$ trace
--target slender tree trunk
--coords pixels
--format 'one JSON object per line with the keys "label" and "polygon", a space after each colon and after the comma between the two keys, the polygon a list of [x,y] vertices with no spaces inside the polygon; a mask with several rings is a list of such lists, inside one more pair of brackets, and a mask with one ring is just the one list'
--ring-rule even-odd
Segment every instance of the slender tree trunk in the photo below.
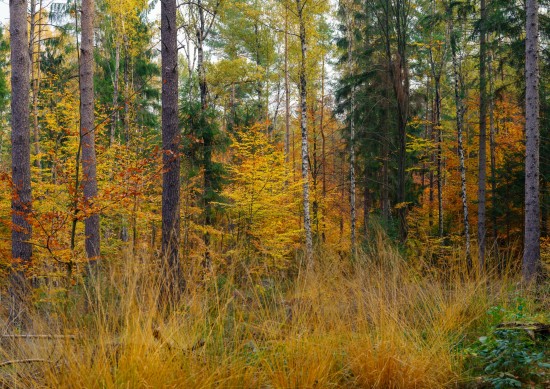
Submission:
{"label": "slender tree trunk", "polygon": [[[30,37],[29,42],[30,70],[32,89],[33,133],[34,152],[36,156],[35,166],[41,170],[40,143],[38,117],[38,97],[40,85],[40,79],[41,75],[40,68],[40,48],[41,30],[42,24],[41,19],[42,5],[42,1],[40,0],[38,11],[36,9],[36,0],[31,0],[30,7],[31,7],[30,20]],[[36,39],[36,34],[35,32],[38,24],[38,39]],[[36,46],[39,52],[35,54],[35,46]],[[36,64],[35,61],[35,55],[36,54]]]}
{"label": "slender tree trunk", "polygon": [[365,165],[364,179],[363,202],[363,230],[364,238],[368,240],[369,234],[369,226],[370,204],[370,192],[368,180],[368,171]]}
{"label": "slender tree trunk", "polygon": [[307,91],[306,68],[307,48],[305,23],[303,11],[304,4],[302,0],[296,0],[297,11],[299,23],[299,35],[301,50],[301,58],[299,74],[300,86],[300,96],[301,118],[300,122],[302,142],[301,153],[302,163],[303,199],[304,224],[306,249],[305,254],[306,264],[309,268],[313,267],[313,246],[310,213],[309,190],[308,142],[307,121]]}
{"label": "slender tree trunk", "polygon": [[[350,232],[351,246],[351,255],[355,257],[357,253],[356,244],[356,189],[355,166],[355,117],[354,119],[355,90],[353,84],[351,89],[349,113],[350,117],[350,144],[349,148],[350,158],[350,226],[351,234]],[[353,74],[353,61],[352,57],[353,35],[353,22],[350,14],[348,16],[348,48],[347,52],[348,56],[348,70],[350,78]]]}
{"label": "slender tree trunk", "polygon": [[313,136],[313,140],[312,144],[313,148],[312,155],[311,171],[313,195],[312,208],[312,222],[315,228],[314,235],[314,239],[315,243],[319,243],[319,217],[318,184],[318,180],[319,164],[317,152],[317,130],[315,116],[315,110],[313,105],[311,111]]}
{"label": "slender tree trunk", "polygon": [[540,212],[539,189],[539,151],[540,141],[539,118],[539,75],[538,52],[539,47],[538,40],[539,29],[538,14],[538,0],[527,0],[526,15],[526,66],[525,70],[526,78],[526,121],[525,125],[526,139],[525,180],[525,226],[524,251],[522,269],[523,279],[528,282],[535,280],[541,268],[540,253]]}
{"label": "slender tree trunk", "polygon": [[383,134],[382,145],[383,160],[382,167],[382,177],[381,200],[382,218],[385,223],[389,223],[390,217],[390,208],[389,185],[389,170],[390,148],[390,134],[389,129],[392,124],[391,122],[390,99],[390,94],[389,79],[386,79],[385,87],[386,91],[385,108],[385,124],[382,130]]}
{"label": "slender tree trunk", "polygon": [[12,167],[12,194],[11,203],[12,225],[12,257],[14,261],[10,275],[10,310],[9,324],[21,325],[26,320],[24,299],[28,293],[28,287],[23,267],[31,263],[32,247],[30,241],[32,234],[32,228],[29,222],[32,210],[30,158],[29,105],[29,94],[30,90],[29,71],[30,62],[28,46],[27,11],[27,0],[10,0],[10,9],[11,85],[12,92],[11,99],[11,117]]}
{"label": "slender tree trunk", "polygon": [[128,44],[128,38],[125,34],[123,38],[124,44],[124,48],[125,56],[123,77],[124,87],[124,140],[127,145],[129,143],[130,123],[130,104],[129,100],[130,88],[129,90],[130,83],[129,78],[130,74],[130,70],[129,66],[130,58]]}
{"label": "slender tree trunk", "polygon": [[[285,23],[284,46],[284,61],[285,103],[285,160],[288,165],[290,158],[290,86],[289,81],[288,58],[288,16],[288,5],[285,5]],[[293,168],[294,171],[294,165]]]}
{"label": "slender tree trunk", "polygon": [[162,254],[168,287],[166,293],[170,299],[176,299],[179,295],[183,286],[179,256],[180,230],[180,152],[179,148],[180,140],[180,130],[178,124],[178,81],[177,48],[176,0],[163,0],[161,4],[161,38],[162,84],[162,127],[163,161],[162,219]]}
{"label": "slender tree trunk", "polygon": [[441,106],[440,83],[440,78],[438,74],[434,75],[435,95],[435,125],[437,140],[437,153],[436,157],[437,163],[437,178],[438,200],[438,235],[440,238],[444,236],[443,215],[443,205],[442,188],[443,184],[442,169],[442,129],[440,117],[441,117]]}
{"label": "slender tree trunk", "polygon": [[[326,174],[326,139],[324,131],[324,104],[325,82],[325,57],[323,56],[322,62],[321,85],[321,92],[320,107],[321,111],[320,116],[320,131],[322,139],[321,153],[322,173],[322,198],[324,203],[326,200],[327,189]],[[324,243],[326,239],[326,226],[325,217],[323,217],[322,232],[322,242]]]}
{"label": "slender tree trunk", "polygon": [[[435,184],[433,167],[436,161],[436,159],[433,151],[430,151],[430,164],[431,166],[429,174],[429,198],[428,221],[430,229],[430,236],[434,221],[433,221],[435,190],[434,191]],[[435,105],[434,100],[432,97],[430,102],[431,108],[431,116],[429,130],[429,139],[432,143],[434,141],[435,119]]]}
{"label": "slender tree trunk", "polygon": [[[465,240],[465,252],[467,268],[470,272],[473,266],[471,258],[469,213],[467,196],[466,177],[465,156],[463,142],[463,122],[465,111],[465,107],[463,101],[463,91],[461,85],[461,80],[459,71],[460,67],[458,62],[456,44],[457,46],[456,38],[452,38],[451,45],[454,82],[455,105],[456,113],[457,136],[459,160],[459,169],[461,181],[461,196],[463,215],[463,224]],[[453,29],[452,15],[450,15],[450,27],[449,29],[452,35],[454,28]]]}
{"label": "slender tree trunk", "polygon": [[486,116],[487,112],[486,69],[486,53],[487,49],[486,44],[486,0],[481,0],[480,36],[479,81],[480,94],[479,109],[479,153],[478,176],[478,235],[479,267],[481,273],[483,273],[485,268],[486,242]]}
{"label": "slender tree trunk", "polygon": [[118,101],[119,95],[119,79],[120,57],[120,44],[117,38],[116,42],[115,53],[115,65],[113,77],[113,93],[112,114],[110,130],[109,146],[113,145],[115,141],[115,137],[116,129],[118,123],[119,113]]}
{"label": "slender tree trunk", "polygon": [[[211,204],[213,177],[212,154],[213,143],[212,134],[208,131],[203,131],[203,147],[204,151],[203,156],[204,178],[203,191],[204,215],[204,220],[205,226],[211,226],[213,221],[212,208]],[[201,0],[198,0],[199,25],[196,31],[197,41],[197,69],[199,84],[201,108],[201,114],[205,115],[207,107],[207,100],[208,90],[206,77],[206,73],[204,65],[204,43],[206,32],[206,24]],[[209,232],[204,232],[204,242],[206,247],[205,258],[205,265],[209,266],[210,260],[210,236]]]}
{"label": "slender tree trunk", "polygon": [[[88,207],[92,207],[97,193],[96,164],[94,110],[94,90],[93,69],[94,63],[93,48],[94,0],[82,0],[81,34],[80,79],[80,114],[81,118],[80,133],[82,148],[82,164],[83,174],[82,183],[84,199]],[[91,261],[89,265],[93,266],[100,255],[99,213],[94,213],[85,219],[85,244],[87,256]]]}
{"label": "slender tree trunk", "polygon": [[492,238],[496,248],[498,235],[497,232],[497,215],[496,211],[497,207],[496,200],[496,143],[495,136],[494,113],[494,88],[492,62],[493,56],[491,52],[489,57],[488,64],[489,97],[489,136],[490,158],[490,167],[491,199],[491,204]]}

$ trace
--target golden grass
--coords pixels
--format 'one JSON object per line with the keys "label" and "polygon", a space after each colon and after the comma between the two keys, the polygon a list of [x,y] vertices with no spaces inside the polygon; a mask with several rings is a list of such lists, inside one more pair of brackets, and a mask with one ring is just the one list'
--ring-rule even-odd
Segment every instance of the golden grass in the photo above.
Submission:
{"label": "golden grass", "polygon": [[78,334],[77,338],[4,341],[0,357],[4,360],[39,359],[0,367],[0,382],[7,387],[83,388],[440,388],[457,386],[463,373],[459,344],[480,321],[489,307],[506,297],[506,287],[512,282],[489,288],[484,280],[461,281],[461,276],[438,278],[418,275],[380,235],[373,250],[376,255],[363,255],[353,264],[319,255],[316,269],[292,281],[267,277],[238,285],[232,280],[213,275],[210,281],[188,282],[189,290],[175,309],[166,312],[158,309],[157,299],[160,288],[153,271],[154,266],[133,260],[129,256],[106,271],[101,283],[99,303],[89,305],[87,314],[82,290],[72,292],[71,303],[58,310],[52,308],[36,310],[32,332],[48,334]]}

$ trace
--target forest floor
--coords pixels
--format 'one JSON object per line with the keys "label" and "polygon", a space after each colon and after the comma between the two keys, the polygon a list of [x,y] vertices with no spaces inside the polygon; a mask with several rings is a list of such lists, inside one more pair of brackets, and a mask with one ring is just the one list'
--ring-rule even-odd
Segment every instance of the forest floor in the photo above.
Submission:
{"label": "forest floor", "polygon": [[0,351],[0,386],[8,388],[345,388],[541,387],[550,387],[549,336],[546,324],[550,323],[550,290],[547,284],[535,290],[524,289],[515,277],[468,278],[457,274],[426,275],[414,270],[391,245],[381,241],[371,255],[361,255],[353,264],[325,255],[318,256],[316,270],[289,276],[256,277],[250,274],[237,277],[237,270],[231,276],[210,274],[197,282],[187,284],[188,290],[175,308],[161,311],[157,302],[160,288],[151,263],[133,261],[130,255],[123,255],[120,260],[111,262],[102,275],[100,292],[91,299],[83,286],[75,285],[70,295],[58,300],[44,300],[34,304],[31,328],[10,335],[32,334],[40,337],[7,337],[4,330]]}

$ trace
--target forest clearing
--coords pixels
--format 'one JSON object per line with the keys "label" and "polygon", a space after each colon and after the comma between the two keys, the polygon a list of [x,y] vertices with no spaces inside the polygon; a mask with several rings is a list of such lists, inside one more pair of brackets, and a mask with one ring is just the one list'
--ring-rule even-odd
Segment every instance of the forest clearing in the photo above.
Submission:
{"label": "forest clearing", "polygon": [[534,0],[266,0],[11,0],[0,4],[0,384],[1,388],[549,388],[550,383],[550,60],[548,4]]}

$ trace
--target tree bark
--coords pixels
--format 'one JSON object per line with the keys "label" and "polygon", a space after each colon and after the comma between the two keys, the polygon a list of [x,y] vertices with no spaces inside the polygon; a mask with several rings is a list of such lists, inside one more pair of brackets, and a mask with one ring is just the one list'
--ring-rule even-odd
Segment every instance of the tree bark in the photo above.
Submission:
{"label": "tree bark", "polygon": [[[465,156],[463,142],[463,122],[465,111],[465,107],[463,101],[463,90],[461,84],[460,71],[460,67],[457,56],[456,39],[451,36],[451,45],[455,101],[456,116],[457,136],[459,160],[459,169],[461,181],[461,196],[463,215],[463,224],[465,240],[465,253],[468,272],[473,268],[470,251],[470,235],[469,214],[466,183],[466,177]],[[450,18],[450,27],[449,29],[452,35],[454,28],[452,20],[453,15],[451,13]]]}
{"label": "tree bark", "polygon": [[486,117],[487,111],[486,70],[486,29],[485,25],[486,21],[486,0],[481,0],[480,36],[479,67],[479,139],[478,185],[478,262],[480,272],[483,273],[485,268],[486,242]]}
{"label": "tree bark", "polygon": [[540,141],[539,118],[539,76],[538,53],[539,46],[538,41],[539,28],[538,15],[538,0],[527,0],[526,15],[526,96],[525,100],[526,118],[525,128],[526,138],[525,181],[525,226],[524,249],[522,268],[523,279],[528,282],[535,280],[541,269],[540,256],[540,212],[539,189],[539,151]]}
{"label": "tree bark", "polygon": [[300,120],[302,144],[301,148],[303,191],[303,209],[304,217],[305,247],[306,245],[305,256],[306,266],[310,269],[313,265],[313,246],[310,213],[309,190],[308,141],[307,120],[307,91],[306,68],[307,48],[305,22],[303,10],[304,4],[302,0],[296,0],[297,12],[299,24],[299,35],[301,51],[301,58],[299,74],[300,90],[300,96],[301,120]]}
{"label": "tree bark", "polygon": [[180,230],[180,153],[179,149],[180,139],[180,130],[178,124],[178,81],[177,48],[176,0],[162,0],[161,5],[161,42],[162,80],[162,95],[161,99],[162,111],[163,174],[162,207],[162,256],[167,286],[164,296],[175,300],[179,295],[183,286],[179,256]]}
{"label": "tree bark", "polygon": [[[355,166],[355,123],[354,116],[355,92],[353,84],[351,87],[349,114],[350,125],[350,144],[349,148],[350,156],[350,226],[351,234],[350,232],[351,246],[351,254],[354,258],[357,254],[356,243],[356,189]],[[352,46],[353,44],[353,22],[350,14],[348,17],[348,48],[347,52],[348,56],[348,70],[350,78],[353,74]],[[352,11],[348,11],[349,14]]]}
{"label": "tree bark", "polygon": [[[290,86],[289,81],[288,58],[288,27],[288,5],[285,5],[285,22],[284,45],[284,61],[285,103],[285,160],[287,164],[290,160]],[[293,168],[294,171],[294,165]]]}
{"label": "tree bark", "polygon": [[490,161],[490,173],[491,195],[491,225],[493,242],[493,246],[497,247],[498,242],[497,241],[498,236],[497,223],[496,184],[496,142],[495,135],[494,112],[494,85],[492,63],[494,54],[490,53],[488,63],[489,100],[489,139]]}
{"label": "tree bark", "polygon": [[[82,183],[85,206],[92,207],[97,193],[95,138],[94,109],[94,91],[93,68],[94,64],[93,49],[94,0],[82,0],[81,35],[80,78],[80,141],[82,145],[82,162],[83,174]],[[94,266],[100,254],[99,214],[95,213],[85,219],[85,245],[87,257],[90,261],[90,266]]]}
{"label": "tree bark", "polygon": [[13,264],[10,276],[10,312],[9,323],[18,324],[24,320],[23,316],[25,311],[24,299],[28,291],[27,283],[24,272],[24,266],[30,264],[32,253],[32,246],[30,242],[32,235],[32,228],[29,222],[32,210],[30,158],[29,105],[30,84],[29,77],[29,68],[30,62],[28,46],[27,11],[27,0],[10,0],[11,87],[12,91],[11,101],[12,185],[11,211],[12,215],[12,252]]}

